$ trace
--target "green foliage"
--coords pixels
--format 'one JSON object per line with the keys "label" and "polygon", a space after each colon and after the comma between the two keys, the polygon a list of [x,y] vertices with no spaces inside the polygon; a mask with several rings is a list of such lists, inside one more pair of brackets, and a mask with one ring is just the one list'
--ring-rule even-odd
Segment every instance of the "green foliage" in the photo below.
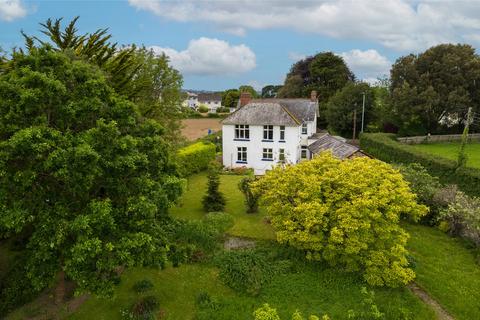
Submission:
{"label": "green foliage", "polygon": [[197,111],[201,113],[206,113],[210,110],[209,109],[206,105],[201,105],[197,107]]}
{"label": "green foliage", "polygon": [[205,211],[208,212],[223,211],[225,206],[226,202],[224,195],[220,192],[219,188],[220,184],[220,175],[221,167],[215,160],[210,162],[208,172],[208,180],[207,191],[202,201],[203,206]]}
{"label": "green foliage", "polygon": [[214,144],[201,142],[198,142],[187,146],[181,149],[177,152],[177,156],[178,170],[182,176],[187,176],[201,171],[207,169],[210,162],[215,159],[216,149]]}
{"label": "green foliage", "polygon": [[253,314],[254,318],[254,320],[280,320],[280,318],[276,310],[276,309],[270,307],[269,304],[265,304],[260,308],[256,309]]}
{"label": "green foliage", "polygon": [[231,109],[232,109],[236,108],[238,100],[239,100],[240,96],[240,91],[237,89],[231,89],[224,91],[222,95],[222,100],[221,104],[225,107]]}
{"label": "green foliage", "polygon": [[173,220],[168,229],[168,233],[172,243],[169,253],[169,259],[174,266],[178,266],[182,263],[203,260],[214,252],[219,246],[219,242],[226,230],[230,229],[233,225],[233,218],[228,214],[220,212],[213,212],[208,214],[201,220]]}
{"label": "green foliage", "polygon": [[216,113],[229,113],[230,111],[231,110],[227,107],[219,107],[216,109]]}
{"label": "green foliage", "polygon": [[399,129],[399,135],[424,135],[428,133],[435,134],[453,132],[460,133],[462,129],[462,122],[453,122],[449,119],[466,119],[467,107],[472,106],[475,112],[480,110],[480,94],[476,84],[479,80],[480,74],[480,60],[473,47],[465,44],[442,44],[430,48],[424,52],[417,55],[412,54],[399,58],[392,67],[391,74],[391,86],[390,109],[394,119],[394,123]]}
{"label": "green foliage", "polygon": [[117,94],[109,85],[104,73],[83,61],[47,48],[30,48],[29,54],[15,53],[9,63],[9,68],[0,77],[0,202],[2,206],[0,229],[12,234],[25,233],[28,260],[24,267],[33,287],[38,290],[52,284],[58,271],[63,270],[68,278],[76,282],[78,290],[108,295],[112,292],[118,266],[152,265],[159,266],[164,265],[166,246],[159,229],[169,208],[182,192],[182,180],[178,178],[172,158],[171,145],[164,140],[162,127],[154,120],[141,117],[136,105]]}
{"label": "green foliage", "polygon": [[371,87],[366,82],[354,83],[352,82],[347,84],[341,89],[336,92],[329,100],[326,107],[326,119],[331,130],[340,135],[346,137],[351,137],[353,130],[353,114],[355,109],[357,113],[356,123],[357,135],[361,129],[363,93],[365,93],[365,124],[364,128],[373,120],[374,116],[373,111],[374,97],[374,93]]}
{"label": "green foliage", "polygon": [[251,93],[250,94],[253,99],[254,98],[258,98],[259,96],[257,92],[252,86],[248,85],[241,85],[238,90],[240,93],[245,92]]}
{"label": "green foliage", "polygon": [[220,270],[219,277],[226,285],[239,292],[255,296],[259,294],[262,288],[270,282],[275,275],[286,272],[291,267],[291,263],[287,260],[276,260],[274,256],[265,251],[254,249],[247,249],[249,250],[229,251],[225,252],[216,258],[216,264]]}
{"label": "green foliage", "polygon": [[134,291],[138,293],[142,293],[150,290],[154,287],[153,283],[149,280],[148,279],[144,279],[135,283],[133,287]]}
{"label": "green foliage", "polygon": [[478,187],[480,184],[480,169],[466,167],[458,168],[456,161],[433,155],[417,150],[408,145],[402,144],[396,141],[395,135],[389,134],[371,133],[373,134],[362,134],[360,138],[360,145],[363,150],[369,154],[383,161],[394,163],[419,163],[432,175],[438,177],[443,184],[457,184],[461,190],[470,195],[475,196],[480,195],[480,190]]}
{"label": "green foliage", "polygon": [[258,212],[258,205],[259,195],[252,192],[251,187],[251,183],[255,181],[255,177],[244,177],[240,182],[238,186],[242,193],[244,194],[245,198],[245,202],[247,209],[247,213],[254,213]]}
{"label": "green foliage", "polygon": [[261,98],[276,98],[279,90],[284,86],[280,85],[267,85],[262,88],[261,94]]}
{"label": "green foliage", "polygon": [[146,296],[140,298],[132,306],[129,311],[122,311],[122,319],[127,320],[155,320],[156,316],[155,314],[159,307],[159,303],[158,299],[154,296]]}
{"label": "green foliage", "polygon": [[221,117],[220,114],[216,113],[209,112],[207,115],[208,118],[219,118]]}
{"label": "green foliage", "polygon": [[397,167],[405,179],[409,182],[412,192],[416,194],[420,203],[427,205],[430,209],[430,214],[427,216],[430,222],[436,221],[436,216],[440,210],[444,205],[443,201],[438,201],[437,195],[440,191],[442,187],[437,177],[430,175],[426,169],[421,165],[417,163],[398,165]]}
{"label": "green foliage", "polygon": [[39,292],[39,290],[34,288],[24,268],[26,261],[25,257],[17,258],[14,263],[10,266],[8,272],[4,275],[2,277],[0,284],[0,307],[0,314],[6,315],[15,308],[32,300]]}
{"label": "green foliage", "polygon": [[311,90],[316,90],[320,101],[320,110],[319,125],[326,128],[326,121],[325,117],[326,105],[328,101],[334,94],[348,83],[354,81],[355,77],[346,64],[343,58],[331,52],[322,52],[299,61],[294,64],[287,75],[283,86],[278,92],[278,97],[285,98],[301,98],[310,97]]}
{"label": "green foliage", "polygon": [[470,197],[461,192],[458,191],[453,202],[449,204],[447,208],[441,212],[439,219],[449,221],[449,232],[453,235],[458,236],[462,236],[472,241],[478,245],[480,245],[480,198]]}
{"label": "green foliage", "polygon": [[323,153],[312,160],[284,168],[276,168],[270,171],[261,179],[254,183],[255,192],[261,193],[261,200],[265,205],[270,216],[278,241],[306,251],[308,260],[325,260],[332,265],[344,266],[351,271],[360,271],[367,282],[372,285],[394,287],[408,283],[414,278],[414,273],[408,266],[405,245],[409,235],[398,225],[401,215],[417,220],[428,212],[427,208],[416,203],[415,198],[401,174],[383,162],[364,157],[345,161],[338,160],[329,153]]}

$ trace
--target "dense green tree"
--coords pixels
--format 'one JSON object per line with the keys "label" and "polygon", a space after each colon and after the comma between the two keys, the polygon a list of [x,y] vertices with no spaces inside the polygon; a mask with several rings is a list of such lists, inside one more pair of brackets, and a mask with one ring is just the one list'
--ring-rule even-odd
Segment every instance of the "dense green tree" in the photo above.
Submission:
{"label": "dense green tree", "polygon": [[6,236],[21,235],[25,242],[26,261],[23,267],[34,288],[39,290],[53,283],[59,272],[76,282],[78,290],[107,295],[111,293],[119,267],[146,265],[161,266],[165,263],[167,248],[162,227],[168,208],[181,193],[182,183],[171,160],[170,146],[163,138],[163,129],[155,120],[142,118],[135,104],[116,93],[102,71],[75,56],[47,47],[31,47],[28,53],[15,52],[0,75],[0,191],[0,228]]}
{"label": "dense green tree", "polygon": [[353,133],[353,114],[355,109],[357,114],[356,121],[356,137],[361,129],[362,108],[363,100],[363,94],[365,94],[365,118],[364,129],[374,116],[374,112],[373,108],[374,104],[374,93],[369,84],[363,82],[357,83],[351,82],[346,85],[330,98],[326,108],[326,119],[329,125],[329,129],[338,134],[344,137],[351,137]]}
{"label": "dense green tree", "polygon": [[180,128],[181,108],[181,88],[183,84],[183,80],[181,74],[170,66],[168,58],[164,55],[156,55],[152,51],[143,47],[133,51],[133,60],[139,67],[135,72],[134,78],[130,81],[133,91],[130,99],[138,105],[140,113],[145,117],[154,119],[160,123],[165,129],[165,135],[169,141],[178,141],[181,136],[179,133]]}
{"label": "dense green tree", "polygon": [[251,93],[250,94],[252,98],[258,98],[259,96],[258,92],[251,86],[249,85],[244,85],[240,86],[239,89],[238,89],[240,93],[245,92]]}
{"label": "dense green tree", "polygon": [[278,92],[278,97],[289,98],[303,98],[310,97],[311,90],[316,90],[318,95],[320,112],[318,122],[319,127],[326,127],[325,111],[328,101],[334,94],[348,83],[354,81],[355,77],[346,64],[343,58],[331,52],[323,52],[313,56],[308,57],[295,63],[287,75],[284,85]]}
{"label": "dense green tree", "polygon": [[223,211],[225,206],[226,202],[224,195],[220,192],[219,188],[220,184],[220,175],[221,167],[216,161],[212,161],[209,166],[208,171],[208,182],[207,191],[202,201],[205,211],[210,212],[218,212]]}
{"label": "dense green tree", "polygon": [[427,213],[427,206],[416,204],[416,198],[399,172],[386,163],[365,157],[342,161],[325,152],[311,160],[292,166],[274,168],[253,184],[254,190],[261,195],[261,200],[265,206],[276,234],[277,242],[288,244],[305,252],[308,259],[325,261],[334,266],[343,266],[348,270],[361,272],[366,282],[373,285],[394,287],[407,284],[414,278],[414,272],[410,268],[406,258],[407,252],[405,248],[408,235],[399,225],[400,217],[410,217],[416,221]]}
{"label": "dense green tree", "polygon": [[157,55],[144,47],[138,48],[133,45],[118,48],[118,44],[110,42],[112,36],[107,29],[100,29],[90,34],[79,34],[76,25],[79,17],[76,17],[62,29],[62,19],[53,20],[49,19],[44,23],[39,24],[42,26],[41,32],[46,36],[47,40],[42,40],[37,37],[24,34],[26,41],[26,46],[29,50],[38,46],[50,45],[54,50],[72,54],[92,64],[96,65],[101,69],[106,72],[109,85],[113,87],[117,93],[123,95],[138,105],[143,117],[156,119],[164,128],[168,139],[172,141],[179,140],[181,97],[182,77],[178,71],[169,66],[168,58],[164,55]]}
{"label": "dense green tree", "polygon": [[240,91],[237,89],[230,89],[225,91],[224,91],[222,95],[222,106],[229,108],[236,108],[240,95]]}
{"label": "dense green tree", "polygon": [[466,117],[468,107],[473,107],[477,113],[480,109],[480,60],[473,47],[469,45],[442,44],[431,48],[420,54],[416,55],[411,54],[398,59],[393,66],[391,72],[391,94],[390,105],[395,124],[399,129],[399,133],[403,135],[418,135],[453,132],[460,133],[463,128],[463,121]]}
{"label": "dense green tree", "polygon": [[276,98],[279,90],[282,88],[282,85],[267,85],[262,88],[261,97],[264,98]]}

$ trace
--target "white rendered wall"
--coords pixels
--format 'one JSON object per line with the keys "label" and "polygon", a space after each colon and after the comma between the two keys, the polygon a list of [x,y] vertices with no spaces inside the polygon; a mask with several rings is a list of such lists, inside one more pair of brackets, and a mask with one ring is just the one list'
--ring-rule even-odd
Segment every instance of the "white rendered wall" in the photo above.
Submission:
{"label": "white rendered wall", "polygon": [[[223,125],[223,165],[229,168],[244,167],[253,168],[256,174],[264,174],[266,170],[271,169],[274,165],[278,164],[279,158],[279,149],[285,149],[285,162],[294,164],[298,162],[300,155],[300,144],[301,140],[300,133],[301,127],[285,127],[285,142],[280,142],[280,126],[274,126],[273,135],[273,141],[269,142],[263,141],[263,126],[250,126],[250,139],[246,141],[235,140],[235,125]],[[247,147],[247,163],[237,163],[237,147]],[[263,148],[273,148],[273,161],[268,161],[262,160]]]}

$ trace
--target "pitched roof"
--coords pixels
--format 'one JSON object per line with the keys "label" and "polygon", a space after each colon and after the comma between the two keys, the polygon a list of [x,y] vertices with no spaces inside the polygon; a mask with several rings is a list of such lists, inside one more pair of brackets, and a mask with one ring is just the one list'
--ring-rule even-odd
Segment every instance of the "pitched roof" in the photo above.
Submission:
{"label": "pitched roof", "polygon": [[233,113],[223,120],[223,124],[238,124],[261,125],[273,125],[296,126],[300,125],[303,121],[313,121],[317,115],[317,110],[318,106],[316,102],[313,102],[308,99],[252,99],[250,102]]}
{"label": "pitched roof", "polygon": [[335,157],[342,159],[348,158],[361,149],[358,148],[358,147],[351,145],[332,136],[327,133],[321,136],[314,142],[307,147],[313,154],[317,154],[323,151],[330,150]]}
{"label": "pitched roof", "polygon": [[221,95],[217,93],[200,93],[199,92],[198,97],[199,102],[208,101],[221,101]]}

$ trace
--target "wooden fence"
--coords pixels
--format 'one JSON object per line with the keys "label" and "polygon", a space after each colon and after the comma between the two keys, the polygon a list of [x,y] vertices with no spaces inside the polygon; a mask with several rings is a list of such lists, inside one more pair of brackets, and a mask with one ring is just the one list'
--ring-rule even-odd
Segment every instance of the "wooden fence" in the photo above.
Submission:
{"label": "wooden fence", "polygon": [[[411,144],[429,143],[434,142],[450,142],[461,141],[462,135],[460,134],[453,134],[449,135],[437,135],[419,136],[407,137],[397,138],[398,141],[402,143]],[[469,141],[480,141],[480,133],[476,133],[474,134],[469,134]]]}

